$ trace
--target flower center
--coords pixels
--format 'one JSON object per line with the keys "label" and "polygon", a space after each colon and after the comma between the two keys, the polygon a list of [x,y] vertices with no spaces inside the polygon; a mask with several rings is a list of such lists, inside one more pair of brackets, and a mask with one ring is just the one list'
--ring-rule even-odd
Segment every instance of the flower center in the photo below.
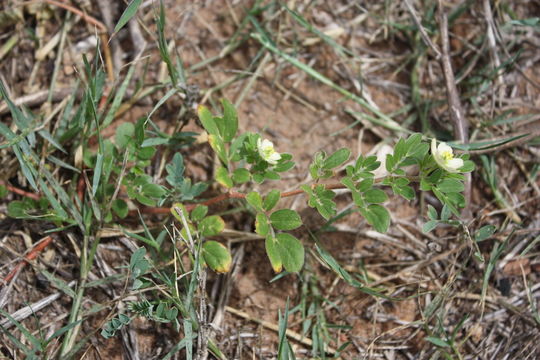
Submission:
{"label": "flower center", "polygon": [[263,153],[266,158],[268,158],[276,151],[272,148],[274,147],[264,147],[262,150]]}
{"label": "flower center", "polygon": [[446,161],[452,160],[454,157],[452,151],[443,151],[441,154],[442,159]]}

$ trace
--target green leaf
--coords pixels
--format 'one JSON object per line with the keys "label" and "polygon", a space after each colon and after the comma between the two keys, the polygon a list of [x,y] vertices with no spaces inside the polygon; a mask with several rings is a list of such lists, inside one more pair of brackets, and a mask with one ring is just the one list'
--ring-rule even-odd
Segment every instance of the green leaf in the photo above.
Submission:
{"label": "green leaf", "polygon": [[266,179],[273,180],[280,180],[281,178],[279,174],[277,172],[273,171],[266,171],[263,175]]}
{"label": "green leaf", "polygon": [[228,164],[227,154],[226,151],[225,146],[222,140],[218,136],[214,135],[209,135],[208,139],[209,143],[212,148],[216,153],[221,161],[225,164]]}
{"label": "green leaf", "polygon": [[437,211],[432,205],[428,205],[428,218],[431,220],[436,220],[438,219],[438,215]]}
{"label": "green leaf", "polygon": [[410,154],[420,143],[422,139],[422,134],[418,133],[417,133],[410,135],[405,142],[406,153]]}
{"label": "green leaf", "polygon": [[140,146],[143,148],[146,147],[153,147],[169,143],[170,139],[169,138],[161,137],[155,137],[153,138],[146,138],[142,143]]}
{"label": "green leaf", "polygon": [[121,149],[125,148],[130,139],[133,137],[135,129],[133,123],[128,122],[124,122],[116,129],[115,140],[116,145]]}
{"label": "green leaf", "polygon": [[251,176],[250,172],[247,169],[243,168],[239,168],[233,171],[232,179],[235,183],[240,184],[248,182],[250,180]]}
{"label": "green leaf", "polygon": [[284,172],[288,171],[294,167],[295,166],[295,162],[291,161],[287,161],[285,162],[281,162],[274,166],[274,171],[279,172]]}
{"label": "green leaf", "polygon": [[283,264],[278,250],[277,243],[277,239],[272,237],[273,236],[268,235],[265,240],[265,246],[266,252],[272,266],[273,270],[277,273],[281,272],[283,268]]}
{"label": "green leaf", "polygon": [[143,148],[140,148],[137,152],[137,158],[140,160],[150,160],[154,155],[156,151],[156,148],[154,147],[147,147]]}
{"label": "green leaf", "polygon": [[316,204],[316,208],[322,217],[328,220],[336,214],[336,204],[334,201],[327,199],[319,199],[317,203]]}
{"label": "green leaf", "polygon": [[481,228],[477,231],[475,232],[474,237],[474,238],[476,242],[480,242],[485,240],[492,236],[496,231],[498,229],[493,225],[486,225]]}
{"label": "green leaf", "polygon": [[198,115],[201,122],[205,130],[211,135],[217,136],[219,135],[219,131],[212,114],[206,106],[200,105],[198,108]]}
{"label": "green leaf", "polygon": [[222,244],[216,241],[206,241],[203,245],[202,253],[205,261],[207,265],[215,271],[219,273],[225,273],[229,271],[231,266],[232,260],[231,256],[227,248]]}
{"label": "green leaf", "polygon": [[365,192],[369,190],[369,189],[373,187],[373,184],[374,182],[372,178],[368,178],[368,179],[363,180],[359,183],[358,184],[356,188],[361,192]]}
{"label": "green leaf", "polygon": [[438,225],[438,221],[436,220],[430,220],[424,224],[422,228],[422,230],[424,233],[428,233],[434,229]]}
{"label": "green leaf", "polygon": [[429,144],[425,143],[421,143],[410,151],[409,154],[411,157],[419,161],[421,161],[428,152],[430,147]]}
{"label": "green leaf", "polygon": [[238,129],[238,119],[236,110],[232,104],[226,99],[222,99],[221,102],[224,110],[223,114],[224,128],[222,135],[224,141],[228,142],[232,141]]}
{"label": "green leaf", "polygon": [[441,212],[441,220],[444,221],[450,220],[449,219],[451,215],[451,208],[446,204],[444,204],[442,209]]}
{"label": "green leaf", "polygon": [[391,154],[387,154],[385,161],[385,167],[388,172],[391,173],[393,172],[393,168],[395,164],[394,158]]}
{"label": "green leaf", "polygon": [[398,164],[406,153],[407,149],[406,148],[406,143],[404,139],[400,138],[394,148],[393,158],[397,164]]}
{"label": "green leaf", "polygon": [[257,192],[253,191],[248,194],[247,194],[246,198],[247,202],[257,210],[262,210],[262,204],[263,204],[261,195]]}
{"label": "green leaf", "polygon": [[440,191],[444,193],[456,193],[461,192],[464,190],[464,186],[462,182],[456,179],[448,178],[446,178],[441,181],[437,186]]}
{"label": "green leaf", "polygon": [[207,237],[216,235],[220,233],[224,230],[225,226],[225,222],[221,217],[216,215],[211,216],[207,217],[202,220],[199,225],[199,230],[203,236]]}
{"label": "green leaf", "polygon": [[6,197],[8,193],[7,187],[3,185],[0,185],[0,199],[2,199]]}
{"label": "green leaf", "polygon": [[128,211],[129,211],[127,203],[124,200],[120,199],[115,199],[112,204],[112,209],[118,217],[119,217],[123,219],[128,215]]}
{"label": "green leaf", "polygon": [[395,194],[402,196],[404,198],[409,201],[414,199],[416,194],[415,193],[413,188],[409,186],[393,186],[392,188]]}
{"label": "green leaf", "polygon": [[168,174],[166,180],[171,186],[176,187],[181,186],[184,181],[184,173],[185,169],[182,155],[178,151],[173,157],[170,163],[166,165],[166,170]]}
{"label": "green leaf", "polygon": [[277,243],[277,249],[281,260],[286,270],[290,272],[296,272],[300,271],[304,263],[304,248],[302,244],[298,239],[291,235],[287,233],[280,233],[276,235]]}
{"label": "green leaf", "polygon": [[118,32],[121,28],[125,26],[130,19],[135,15],[138,9],[142,2],[142,0],[132,0],[128,6],[124,11],[121,16],[120,19],[114,29],[114,33]]}
{"label": "green leaf", "polygon": [[449,347],[450,345],[445,341],[439,338],[433,337],[427,337],[424,339],[432,343],[437,346],[442,347]]}
{"label": "green leaf", "polygon": [[28,215],[28,212],[34,209],[28,202],[21,201],[17,200],[10,202],[7,207],[7,215],[13,218],[25,218],[32,217]]}
{"label": "green leaf", "polygon": [[256,217],[255,228],[255,232],[260,235],[263,236],[267,236],[269,232],[270,229],[268,217],[263,213],[257,213]]}
{"label": "green leaf", "polygon": [[233,185],[233,181],[229,175],[227,169],[223,167],[219,167],[216,171],[215,178],[216,181],[222,185],[227,188],[232,188],[234,184]]}
{"label": "green leaf", "polygon": [[461,172],[465,173],[472,172],[475,168],[475,164],[473,161],[469,160],[465,160],[464,163],[464,165],[459,169],[457,169]]}
{"label": "green leaf", "polygon": [[130,263],[129,268],[132,275],[132,278],[136,278],[145,273],[150,267],[150,263],[145,259],[146,250],[143,246],[135,251],[132,255],[130,259]]}
{"label": "green leaf", "polygon": [[275,189],[269,192],[264,199],[263,204],[263,206],[264,210],[269,211],[273,209],[280,199],[281,195],[280,191]]}
{"label": "green leaf", "polygon": [[369,189],[371,190],[367,190],[364,194],[364,199],[369,203],[381,203],[385,202],[388,198],[386,194],[383,190],[377,189]]}
{"label": "green leaf", "polygon": [[[325,219],[329,219],[336,214],[336,203],[332,200],[335,196],[335,193],[331,190],[326,189],[324,185],[318,184],[313,190],[307,185],[302,185],[301,187],[303,191],[307,193],[309,197],[308,202],[309,207],[315,207],[318,211]],[[348,184],[354,188],[354,184],[350,178],[345,178],[344,182]],[[355,189],[353,195],[358,196],[358,191],[357,193]]]}
{"label": "green leaf", "polygon": [[302,225],[302,221],[299,215],[296,211],[288,209],[282,209],[274,212],[270,215],[270,219],[272,224],[276,229],[281,230],[292,230],[297,228]]}
{"label": "green leaf", "polygon": [[166,194],[166,190],[161,186],[156,184],[148,183],[149,184],[144,184],[141,189],[141,191],[145,196],[155,198],[159,198],[164,195]]}
{"label": "green leaf", "polygon": [[390,223],[390,215],[388,211],[382,206],[377,204],[373,204],[365,208],[358,208],[362,214],[366,219],[370,225],[371,225],[379,232],[383,233],[387,231]]}
{"label": "green leaf", "polygon": [[425,191],[431,191],[432,187],[432,184],[425,179],[426,178],[421,178],[420,181],[420,187],[419,185],[420,190]]}
{"label": "green leaf", "polygon": [[135,195],[135,199],[141,203],[141,204],[152,207],[156,205],[156,201],[140,193]]}
{"label": "green leaf", "polygon": [[338,150],[331,155],[327,158],[324,161],[322,168],[325,169],[331,169],[335,168],[339,166],[348,160],[351,154],[350,150],[346,148],[343,148]]}
{"label": "green leaf", "polygon": [[199,221],[203,219],[206,215],[208,211],[208,206],[202,205],[197,205],[190,215],[192,221]]}

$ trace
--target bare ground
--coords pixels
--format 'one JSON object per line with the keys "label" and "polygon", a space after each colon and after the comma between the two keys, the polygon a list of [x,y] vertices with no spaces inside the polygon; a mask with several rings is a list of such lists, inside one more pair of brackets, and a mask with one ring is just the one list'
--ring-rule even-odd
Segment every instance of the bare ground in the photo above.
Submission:
{"label": "bare ground", "polygon": [[[224,237],[237,260],[230,275],[210,274],[209,293],[215,340],[228,358],[274,358],[277,350],[277,332],[267,325],[278,324],[278,310],[284,310],[288,297],[291,307],[299,304],[317,309],[308,319],[325,325],[327,344],[334,350],[350,341],[340,356],[345,359],[368,358],[431,358],[446,353],[452,358],[535,358],[539,357],[538,274],[540,267],[537,239],[540,231],[540,196],[538,176],[538,111],[540,104],[537,27],[504,32],[495,44],[489,43],[487,23],[492,19],[499,29],[510,18],[504,7],[511,8],[517,19],[534,18],[540,10],[533,2],[491,3],[494,18],[486,17],[484,3],[472,4],[451,24],[451,57],[473,142],[536,132],[536,140],[488,149],[484,156],[494,161],[498,182],[496,186],[507,204],[496,203],[493,188],[486,182],[480,153],[472,156],[478,167],[472,179],[470,234],[488,223],[498,227],[497,234],[478,244],[484,263],[472,256],[476,250],[464,230],[442,226],[430,234],[421,233],[427,203],[439,207],[435,199],[428,196],[410,203],[397,198],[390,207],[393,223],[388,234],[377,234],[355,213],[336,224],[332,232],[315,232],[324,247],[350,272],[367,276],[388,294],[401,300],[393,301],[369,296],[347,284],[309,253],[304,272],[271,282],[275,275],[266,258],[263,241]],[[453,138],[446,91],[439,61],[422,43],[403,2],[289,2],[318,29],[341,29],[343,33],[334,40],[355,54],[345,57],[295,22],[278,4],[268,3],[267,10],[252,15],[268,29],[280,47],[348,91],[358,94],[388,115],[407,107],[392,117],[407,130],[427,131],[442,138]],[[378,150],[404,134],[362,118],[358,124],[347,109],[365,114],[364,108],[275,55],[264,51],[258,41],[248,38],[229,54],[188,73],[187,84],[206,91],[219,85],[220,89],[203,93],[187,107],[187,114],[179,114],[179,108],[187,102],[172,97],[152,118],[165,132],[172,133],[180,121],[188,122],[184,130],[201,131],[192,109],[197,103],[213,104],[222,96],[239,103],[240,130],[261,133],[275,143],[279,151],[292,153],[298,165],[279,187],[291,190],[307,179],[308,166],[314,152],[349,147],[355,156]],[[39,62],[36,53],[59,31],[66,12],[54,6],[29,5],[8,1],[0,11],[23,11],[23,18],[0,26],[2,43],[15,33],[20,39],[2,59],[0,73],[14,100],[49,88],[58,55],[55,47]],[[89,359],[160,358],[182,337],[169,326],[138,319],[114,338],[105,340],[98,334],[107,317],[126,304],[124,283],[111,283],[88,290],[82,307],[89,311],[99,304],[106,308],[89,313],[80,336],[90,336],[76,357]],[[252,2],[232,1],[165,1],[168,37],[187,68],[220,54],[245,18]],[[80,236],[66,231],[14,280],[2,288],[0,308],[10,313],[60,291],[39,272],[45,268],[68,283],[78,277]],[[17,220],[1,215],[0,270],[2,278],[10,272],[33,243],[42,238],[47,224]],[[67,33],[67,40],[54,86],[58,89],[73,87],[81,70],[81,49],[93,32],[91,26],[79,19]],[[147,47],[135,77],[148,88],[164,79],[165,69],[155,46],[154,5],[148,4],[137,15]],[[22,322],[29,329],[50,334],[65,324],[72,298],[60,292],[60,296]],[[98,249],[98,261],[91,280],[122,272],[131,252],[118,237],[106,238]],[[204,142],[181,151],[188,161],[188,172],[197,182],[212,179],[213,157]],[[304,198],[294,198],[281,204],[302,212],[306,225],[298,234],[309,249],[314,244],[311,236],[324,222],[305,206]],[[132,106],[103,133],[112,137],[118,124],[146,115],[167,90],[158,90]],[[138,45],[126,27],[110,45],[122,48],[125,57],[113,53],[119,80]],[[28,189],[13,154],[6,147],[1,151],[0,163],[7,171],[0,179]],[[253,234],[252,219],[248,213],[224,215],[229,228]],[[298,358],[310,358],[312,331],[292,342]],[[437,347],[428,337],[456,330],[454,348]],[[0,358],[19,358],[13,344],[2,334]],[[488,279],[483,278],[495,245],[505,247]],[[42,101],[30,106],[36,114],[48,114],[59,102]],[[104,18],[97,4],[79,3],[75,4],[99,20]],[[299,311],[289,319],[290,330],[301,334],[304,322]],[[520,58],[493,77],[493,68],[507,61],[521,49]],[[423,19],[435,4],[414,4]],[[162,218],[145,217],[149,226],[163,226]],[[338,203],[342,209],[351,202],[348,194],[341,194]],[[235,201],[212,208],[217,212],[234,208]],[[524,115],[528,117],[494,125],[493,121]],[[108,9],[117,21],[122,11],[111,4]],[[10,127],[12,117],[4,113],[0,121]],[[134,229],[140,226],[137,218],[124,223]],[[10,193],[1,208],[20,196]],[[450,12],[466,2],[444,6]],[[37,40],[28,35],[27,29],[35,29]],[[86,49],[91,61],[96,48]],[[150,171],[160,168],[158,159]],[[13,335],[25,342],[19,331]],[[483,281],[488,288],[482,297]],[[263,192],[276,185],[264,185]]]}

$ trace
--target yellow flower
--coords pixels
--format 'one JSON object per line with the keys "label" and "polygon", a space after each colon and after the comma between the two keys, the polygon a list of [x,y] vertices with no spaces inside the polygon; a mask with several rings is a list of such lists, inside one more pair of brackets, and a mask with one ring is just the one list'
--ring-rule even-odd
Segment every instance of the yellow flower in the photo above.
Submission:
{"label": "yellow flower", "polygon": [[433,139],[431,145],[431,151],[434,158],[438,165],[445,170],[452,173],[457,173],[464,164],[463,160],[459,158],[455,158],[453,152],[452,148],[442,141],[437,147],[437,143],[436,139]]}
{"label": "yellow flower", "polygon": [[276,165],[279,160],[281,159],[281,155],[277,152],[275,151],[274,146],[272,142],[266,139],[262,140],[260,137],[257,141],[257,145],[259,154],[262,158],[264,160],[271,165]]}

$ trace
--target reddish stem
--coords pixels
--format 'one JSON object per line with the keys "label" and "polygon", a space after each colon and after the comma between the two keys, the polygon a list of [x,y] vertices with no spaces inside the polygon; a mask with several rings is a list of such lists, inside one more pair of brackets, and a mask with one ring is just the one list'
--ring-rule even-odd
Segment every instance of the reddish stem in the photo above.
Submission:
{"label": "reddish stem", "polygon": [[59,1],[51,0],[44,0],[48,3],[55,6],[60,7],[73,13],[74,13],[79,16],[85,21],[97,27],[102,32],[106,33],[107,29],[105,25],[101,22],[93,17],[86,14],[82,11],[68,4]]}
{"label": "reddish stem", "polygon": [[39,194],[34,193],[23,190],[11,185],[8,183],[4,181],[0,180],[0,184],[4,185],[9,191],[25,197],[27,197],[37,201],[41,198]]}
{"label": "reddish stem", "polygon": [[81,203],[83,202],[84,198],[84,194],[86,187],[86,183],[85,183],[83,174],[82,173],[78,180],[77,189],[77,194]]}
{"label": "reddish stem", "polygon": [[[247,194],[237,192],[233,191],[229,191],[231,192],[224,193],[200,203],[192,204],[186,204],[185,207],[187,211],[193,210],[196,206],[200,205],[204,205],[209,206],[228,199],[235,198],[241,199],[245,198]],[[145,207],[138,210],[141,212],[145,214],[169,214],[171,208],[167,207]],[[304,193],[304,190],[300,189],[295,190],[281,193],[281,198],[295,196]],[[342,183],[337,183],[335,184],[329,184],[325,185],[325,189],[339,189],[346,188]],[[137,210],[131,210],[128,215],[137,215]],[[312,185],[313,188],[316,184]]]}
{"label": "reddish stem", "polygon": [[48,236],[37,244],[28,252],[23,261],[16,265],[14,269],[3,279],[4,283],[7,284],[16,276],[18,272],[24,268],[29,261],[36,259],[40,252],[44,250],[53,240],[53,236]]}

